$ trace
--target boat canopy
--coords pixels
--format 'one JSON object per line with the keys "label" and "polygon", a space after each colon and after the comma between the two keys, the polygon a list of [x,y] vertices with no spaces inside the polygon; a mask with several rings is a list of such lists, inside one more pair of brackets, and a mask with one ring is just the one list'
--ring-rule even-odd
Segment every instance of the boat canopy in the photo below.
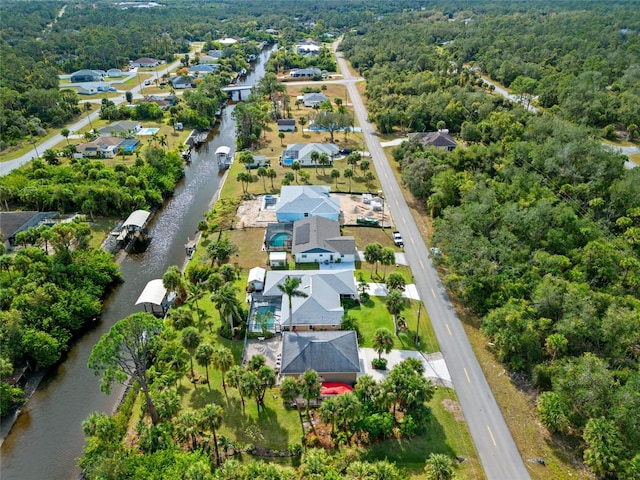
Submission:
{"label": "boat canopy", "polygon": [[229,155],[231,151],[231,148],[227,146],[222,146],[218,147],[215,153],[217,155]]}
{"label": "boat canopy", "polygon": [[150,215],[150,212],[145,210],[137,210],[132,213],[129,216],[122,226],[124,228],[134,227],[141,228],[145,225]]}
{"label": "boat canopy", "polygon": [[155,279],[148,282],[143,291],[138,298],[135,305],[143,304],[147,303],[155,305],[161,305],[164,299],[167,292],[166,288],[164,287],[162,279]]}

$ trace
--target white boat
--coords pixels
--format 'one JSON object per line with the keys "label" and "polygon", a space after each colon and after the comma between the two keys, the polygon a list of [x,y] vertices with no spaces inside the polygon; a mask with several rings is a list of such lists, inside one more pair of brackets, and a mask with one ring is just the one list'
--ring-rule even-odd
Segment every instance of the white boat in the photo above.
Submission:
{"label": "white boat", "polygon": [[233,161],[233,156],[231,153],[231,148],[227,146],[221,146],[217,148],[215,154],[216,160],[218,164],[219,169],[223,170],[227,170],[231,165]]}

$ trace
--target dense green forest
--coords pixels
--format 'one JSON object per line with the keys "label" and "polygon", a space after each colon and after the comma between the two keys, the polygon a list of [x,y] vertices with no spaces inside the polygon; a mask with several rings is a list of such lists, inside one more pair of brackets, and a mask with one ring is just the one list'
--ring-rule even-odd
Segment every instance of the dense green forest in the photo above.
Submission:
{"label": "dense green forest", "polygon": [[28,365],[34,370],[47,368],[57,363],[67,348],[72,335],[101,313],[101,301],[106,291],[119,277],[117,266],[107,252],[87,247],[91,227],[81,220],[29,229],[18,234],[16,240],[23,247],[14,255],[0,254],[0,361],[2,380],[0,384],[0,415],[4,415],[10,406],[21,401],[21,390],[3,381],[13,372],[13,367]]}
{"label": "dense green forest", "polygon": [[[445,125],[465,143],[450,154],[428,149],[413,140],[393,151],[406,185],[435,219],[434,243],[442,253],[436,260],[444,268],[446,282],[464,305],[476,313],[497,357],[516,375],[529,380],[539,389],[538,412],[541,423],[558,435],[580,439],[585,463],[599,478],[637,478],[639,470],[640,386],[640,243],[640,171],[623,169],[624,158],[603,147],[598,139],[607,123],[622,131],[638,120],[638,51],[640,26],[637,9],[624,2],[610,2],[576,10],[563,10],[564,5],[526,3],[509,10],[503,4],[461,11],[406,13],[392,26],[382,21],[346,38],[343,46],[346,54],[366,76],[371,118],[382,131],[434,130]],[[531,91],[548,110],[535,115],[491,93],[465,65],[477,65],[500,81],[515,88],[520,76],[534,78],[537,86]]]}

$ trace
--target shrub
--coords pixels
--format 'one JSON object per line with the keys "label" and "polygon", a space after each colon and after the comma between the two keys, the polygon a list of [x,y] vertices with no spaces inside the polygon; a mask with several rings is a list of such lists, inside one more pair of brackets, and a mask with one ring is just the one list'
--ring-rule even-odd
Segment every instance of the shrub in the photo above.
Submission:
{"label": "shrub", "polygon": [[386,370],[387,364],[387,359],[383,358],[376,358],[372,360],[372,365],[374,369],[381,370]]}

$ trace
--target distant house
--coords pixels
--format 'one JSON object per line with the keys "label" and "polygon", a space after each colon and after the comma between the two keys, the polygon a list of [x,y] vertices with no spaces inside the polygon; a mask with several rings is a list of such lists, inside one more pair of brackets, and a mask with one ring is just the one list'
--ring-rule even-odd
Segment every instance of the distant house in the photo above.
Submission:
{"label": "distant house", "polygon": [[295,119],[279,119],[278,121],[277,119],[278,131],[281,132],[294,132],[296,129],[296,123]]}
{"label": "distant house", "polygon": [[321,93],[308,93],[303,95],[302,102],[305,107],[313,107],[320,104],[329,99],[327,96]]}
{"label": "distant house", "polygon": [[138,133],[142,127],[140,123],[136,121],[117,121],[99,129],[98,130],[98,134],[103,137],[114,136],[120,136],[124,134],[131,135]]}
{"label": "distant house", "polygon": [[340,263],[344,262],[351,263],[355,262],[356,248],[355,239],[351,236],[341,236],[339,222],[319,216],[314,216],[294,222],[291,251],[296,263]]}
{"label": "distant house", "polygon": [[168,95],[164,96],[156,95],[152,95],[146,97],[139,102],[142,103],[155,103],[163,110],[175,104],[178,98],[174,95]]}
{"label": "distant house", "polygon": [[310,78],[323,75],[320,69],[313,67],[314,68],[292,69],[290,72],[290,78]]}
{"label": "distant house", "polygon": [[447,131],[440,130],[436,132],[430,132],[412,133],[407,136],[411,139],[416,138],[422,145],[444,150],[450,151],[454,150],[457,144],[451,137]]}
{"label": "distant house", "polygon": [[192,88],[194,79],[192,76],[184,76],[180,76],[172,77],[171,82],[173,89],[187,89]]}
{"label": "distant house", "polygon": [[201,64],[195,65],[188,67],[189,74],[194,75],[200,75],[209,74],[215,72],[220,65],[221,64]]}
{"label": "distant house", "polygon": [[204,64],[217,63],[220,57],[215,57],[208,55],[199,55],[197,59],[199,63],[200,64]]}
{"label": "distant house", "polygon": [[295,47],[297,53],[302,55],[313,56],[317,55],[322,48],[320,44],[316,41],[311,39],[305,39],[297,44]]}
{"label": "distant house", "polygon": [[300,290],[308,295],[305,297],[292,297],[293,325],[297,331],[320,330],[339,330],[341,325],[344,312],[341,301],[345,299],[354,299],[358,298],[357,288],[353,270],[346,269],[342,270],[267,270],[262,296],[266,300],[274,301],[280,305],[279,313],[280,323],[283,329],[289,328],[289,298],[283,294],[278,285],[283,284],[287,277],[300,278]]}
{"label": "distant house", "polygon": [[295,161],[299,162],[302,167],[311,167],[320,166],[319,160],[315,162],[312,158],[312,152],[316,151],[320,154],[325,153],[330,161],[326,166],[332,165],[333,159],[339,154],[339,148],[337,145],[329,143],[302,143],[298,144],[288,145],[281,155],[281,161],[284,165],[289,166]]}
{"label": "distant house", "polygon": [[88,82],[78,87],[77,93],[84,95],[92,95],[101,92],[105,92],[109,91],[113,88],[115,91],[115,88],[111,87],[109,83],[104,82],[100,81],[101,82]]}
{"label": "distant house", "polygon": [[85,157],[110,158],[116,157],[119,151],[119,147],[123,140],[122,138],[115,136],[102,136],[104,137],[99,137],[92,141],[80,144],[76,146],[76,154]]}
{"label": "distant house", "polygon": [[330,189],[328,186],[283,186],[278,201],[275,208],[276,212],[276,217],[278,222],[291,222],[314,216],[321,216],[335,221],[339,221],[340,215],[340,204],[339,199],[329,197]]}
{"label": "distant house", "polygon": [[271,35],[279,35],[279,30],[270,28],[268,29],[266,29],[265,32]]}
{"label": "distant house", "polygon": [[122,70],[116,68],[112,68],[112,69],[107,70],[106,75],[107,77],[116,78],[120,78],[124,75],[124,71],[123,73]]}
{"label": "distant house", "polygon": [[224,51],[222,50],[209,50],[207,53],[207,55],[215,59],[223,58],[224,56]]}
{"label": "distant house", "polygon": [[138,58],[138,59],[131,62],[130,64],[132,68],[139,68],[154,67],[160,64],[162,62],[159,60],[154,58],[146,57],[141,57],[143,58]]}
{"label": "distant house", "polygon": [[238,42],[239,40],[240,39],[227,37],[228,38],[225,38],[217,40],[217,42],[223,45],[232,45]]}
{"label": "distant house", "polygon": [[85,70],[81,70],[74,72],[71,76],[71,83],[98,82],[103,80],[103,75],[101,71],[84,69]]}
{"label": "distant house", "polygon": [[281,374],[287,377],[298,377],[308,370],[315,370],[322,378],[324,382],[336,382],[350,384],[354,384],[360,371],[360,361],[356,331],[322,331],[320,332],[283,332]]}
{"label": "distant house", "polygon": [[17,211],[15,212],[0,212],[0,237],[3,241],[6,251],[16,246],[15,238],[17,234],[32,227],[36,228],[43,225],[53,226],[61,216],[58,212]]}

